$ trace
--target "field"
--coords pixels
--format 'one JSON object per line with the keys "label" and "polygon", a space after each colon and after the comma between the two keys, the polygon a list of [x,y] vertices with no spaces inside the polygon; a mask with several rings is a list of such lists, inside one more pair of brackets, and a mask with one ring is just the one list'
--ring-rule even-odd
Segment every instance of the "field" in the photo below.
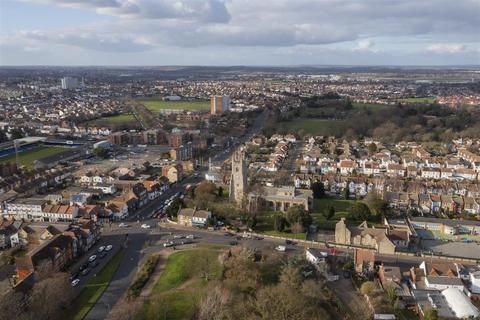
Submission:
{"label": "field", "polygon": [[157,113],[164,109],[191,110],[210,110],[210,101],[166,101],[154,99],[143,99],[137,101],[144,105],[148,110],[152,112]]}
{"label": "field", "polygon": [[[164,270],[158,281],[154,286],[152,294],[144,305],[143,312],[140,319],[190,319],[194,316],[198,303],[205,293],[209,282],[212,281],[220,280],[223,272],[223,268],[217,257],[226,249],[222,246],[203,246],[197,249],[188,250],[176,252],[170,255],[168,259]],[[207,281],[204,274],[208,274],[208,281]]]}
{"label": "field", "polygon": [[[312,214],[313,220],[317,225],[321,229],[333,230],[335,228],[335,224],[343,217],[348,217],[351,206],[355,203],[355,200],[349,200],[330,198],[322,198],[320,199],[314,199],[314,209]],[[327,220],[323,214],[324,211],[325,213],[332,205],[335,209],[335,215],[331,219]]]}
{"label": "field", "polygon": [[410,98],[398,99],[399,102],[414,103],[426,103],[428,104],[433,103],[437,100],[436,99],[435,97],[419,97],[417,98]]}
{"label": "field", "polygon": [[362,103],[354,102],[353,104],[353,108],[356,109],[362,109],[364,108],[372,110],[382,110],[386,109],[391,108],[391,106],[383,104],[367,103]]}
{"label": "field", "polygon": [[[52,155],[61,153],[68,150],[62,147],[42,147],[44,146],[19,153],[19,162],[20,166],[25,166],[28,168],[32,168],[34,160],[37,160]],[[5,162],[15,162],[16,160],[15,154],[0,158],[0,163]]]}
{"label": "field", "polygon": [[343,126],[344,122],[340,120],[313,119],[312,119],[300,119],[287,122],[282,122],[278,124],[280,127],[284,127],[288,130],[293,132],[297,132],[302,129],[305,133],[315,135],[341,135],[344,133]]}
{"label": "field", "polygon": [[96,277],[91,278],[89,282],[83,289],[78,297],[74,301],[71,308],[67,313],[74,316],[70,319],[79,320],[83,319],[101,296],[108,286],[113,276],[121,262],[125,252],[120,249],[115,255],[104,267],[101,271],[97,273]]}
{"label": "field", "polygon": [[90,126],[101,126],[116,125],[131,124],[136,123],[136,121],[135,117],[131,114],[121,114],[119,115],[104,117],[88,121],[84,124],[86,124]]}

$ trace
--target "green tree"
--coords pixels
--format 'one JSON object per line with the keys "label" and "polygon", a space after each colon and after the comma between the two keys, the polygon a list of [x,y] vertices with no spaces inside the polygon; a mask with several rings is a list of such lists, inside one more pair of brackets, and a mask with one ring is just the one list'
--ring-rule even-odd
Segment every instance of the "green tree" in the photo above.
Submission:
{"label": "green tree", "polygon": [[365,204],[361,202],[356,202],[353,206],[351,210],[351,217],[356,220],[369,220],[371,217],[371,213],[369,207]]}
{"label": "green tree", "polygon": [[424,320],[438,320],[439,318],[437,309],[430,307],[425,312]]}
{"label": "green tree", "polygon": [[325,216],[327,220],[330,220],[335,214],[335,208],[333,206],[329,206],[328,211],[327,210]]}
{"label": "green tree", "polygon": [[375,143],[371,143],[368,147],[369,154],[371,155],[377,152],[377,145]]}
{"label": "green tree", "polygon": [[166,214],[170,217],[177,217],[178,212],[180,208],[184,206],[183,200],[179,198],[175,198],[172,202],[167,208],[166,210]]}
{"label": "green tree", "polygon": [[319,198],[323,197],[325,195],[325,191],[324,184],[321,182],[314,182],[311,187],[311,189],[313,193],[314,198],[318,199]]}
{"label": "green tree", "polygon": [[350,197],[350,191],[347,183],[347,187],[345,187],[343,191],[344,199],[348,200]]}
{"label": "green tree", "polygon": [[369,192],[365,198],[365,202],[368,206],[373,214],[376,215],[378,219],[388,216],[389,211],[388,206],[388,202],[383,199],[382,198],[377,192]]}
{"label": "green tree", "polygon": [[217,197],[217,189],[214,183],[204,180],[196,187],[194,192],[195,200],[195,205],[199,208],[206,209],[210,203],[215,201]]}
{"label": "green tree", "polygon": [[312,222],[312,219],[309,213],[303,207],[296,205],[291,206],[286,213],[286,219],[290,226],[292,226],[296,223],[302,224],[301,225],[306,228],[309,227]]}
{"label": "green tree", "polygon": [[105,159],[108,158],[109,154],[107,149],[100,147],[98,147],[93,150],[93,154],[98,157]]}
{"label": "green tree", "polygon": [[286,222],[284,217],[280,215],[275,215],[274,218],[274,230],[279,231],[277,232],[282,232],[285,230],[285,226]]}
{"label": "green tree", "polygon": [[218,189],[218,195],[220,198],[223,197],[223,190],[224,192],[223,187],[219,186]]}

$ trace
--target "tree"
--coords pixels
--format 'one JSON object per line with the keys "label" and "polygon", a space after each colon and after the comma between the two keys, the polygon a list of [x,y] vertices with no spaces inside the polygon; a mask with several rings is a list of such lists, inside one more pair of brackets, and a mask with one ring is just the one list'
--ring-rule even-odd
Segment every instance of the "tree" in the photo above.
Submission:
{"label": "tree", "polygon": [[389,302],[391,306],[394,306],[397,299],[398,298],[395,286],[391,285],[386,288],[386,294]]}
{"label": "tree", "polygon": [[231,291],[226,288],[222,286],[218,285],[212,289],[207,291],[207,294],[200,304],[199,311],[198,320],[221,320],[230,319],[230,313],[229,306],[232,301],[232,295]]}
{"label": "tree", "polygon": [[313,193],[314,198],[318,199],[319,198],[323,197],[325,195],[325,191],[324,184],[321,182],[314,182],[311,187],[311,189]]}
{"label": "tree", "polygon": [[372,143],[368,145],[368,150],[370,155],[371,155],[377,152],[377,145],[374,143]]}
{"label": "tree", "polygon": [[379,218],[384,217],[388,215],[388,202],[381,198],[381,196],[376,192],[369,192],[365,198],[365,202],[368,206],[369,207],[371,212]]}
{"label": "tree", "polygon": [[109,156],[108,150],[104,148],[100,147],[98,147],[94,149],[93,152],[94,155],[100,158],[107,159]]}
{"label": "tree", "polygon": [[219,186],[221,187],[218,187],[218,195],[220,198],[223,197],[223,187]]}
{"label": "tree", "polygon": [[365,204],[361,202],[356,202],[353,206],[351,210],[351,217],[356,220],[369,220],[371,217],[371,213],[369,207]]}
{"label": "tree", "polygon": [[296,205],[291,206],[286,213],[286,219],[290,226],[292,226],[296,223],[300,223],[305,228],[309,227],[312,222],[312,219],[310,215],[305,209],[304,207]]}
{"label": "tree", "polygon": [[434,307],[430,307],[426,309],[425,313],[424,320],[438,320],[439,318],[437,309],[433,308]]}
{"label": "tree", "polygon": [[184,206],[183,200],[179,198],[175,198],[167,208],[166,210],[166,214],[170,217],[176,217],[180,208]]}
{"label": "tree", "polygon": [[375,283],[372,281],[367,281],[362,284],[360,288],[361,293],[367,295],[371,295],[375,289],[376,287]]}
{"label": "tree", "polygon": [[329,206],[328,209],[328,210],[323,211],[323,214],[326,219],[329,220],[335,215],[335,208],[333,206]]}
{"label": "tree", "polygon": [[284,231],[286,222],[284,217],[280,215],[275,215],[274,218],[274,229],[279,232],[283,232]]}
{"label": "tree", "polygon": [[194,192],[195,196],[195,204],[199,207],[205,209],[208,207],[209,203],[213,202],[215,201],[217,197],[216,193],[217,189],[214,183],[204,180],[196,187]]}
{"label": "tree", "polygon": [[347,184],[347,188],[346,186],[343,191],[344,199],[348,200],[350,197],[350,191],[348,186]]}

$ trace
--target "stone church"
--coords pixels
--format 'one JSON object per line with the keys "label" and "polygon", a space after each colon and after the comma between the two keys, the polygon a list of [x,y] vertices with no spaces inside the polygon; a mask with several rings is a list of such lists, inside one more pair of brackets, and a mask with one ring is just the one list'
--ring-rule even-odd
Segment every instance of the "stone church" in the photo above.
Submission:
{"label": "stone church", "polygon": [[236,150],[232,156],[231,161],[232,169],[231,174],[229,196],[230,194],[230,201],[235,202],[241,206],[244,200],[246,191],[248,187],[247,180],[247,169],[245,164],[243,152],[240,150]]}

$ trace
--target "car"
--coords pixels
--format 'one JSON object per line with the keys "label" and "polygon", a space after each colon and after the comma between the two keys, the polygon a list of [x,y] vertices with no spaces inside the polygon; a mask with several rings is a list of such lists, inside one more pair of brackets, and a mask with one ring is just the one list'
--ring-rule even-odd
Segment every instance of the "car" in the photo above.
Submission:
{"label": "car", "polygon": [[81,272],[86,269],[87,269],[89,265],[87,264],[89,263],[84,263],[84,264],[80,266],[79,271]]}
{"label": "car", "polygon": [[78,278],[80,274],[80,272],[76,272],[72,274],[71,274],[70,279],[72,282],[73,280]]}
{"label": "car", "polygon": [[124,223],[120,223],[119,226],[119,228],[127,228],[130,226],[128,224]]}
{"label": "car", "polygon": [[181,239],[185,237],[185,236],[181,234],[176,234],[178,235],[174,235],[173,238],[176,239]]}
{"label": "car", "polygon": [[95,267],[100,263],[96,260],[95,260],[90,263],[90,267],[93,268]]}
{"label": "car", "polygon": [[93,256],[90,256],[88,260],[90,262],[94,262],[92,261],[96,260],[97,256],[95,255],[91,255]]}
{"label": "car", "polygon": [[107,252],[111,250],[113,247],[112,245],[108,245],[105,247],[105,251],[107,251]]}
{"label": "car", "polygon": [[76,278],[78,279],[74,279],[71,283],[72,287],[73,287],[77,286],[80,281],[80,279]]}
{"label": "car", "polygon": [[343,276],[345,279],[349,279],[350,277],[350,272],[349,271],[345,271],[343,272]]}
{"label": "car", "polygon": [[233,234],[229,232],[225,232],[224,235],[225,236],[233,236]]}
{"label": "car", "polygon": [[233,246],[238,245],[238,241],[231,241],[230,240],[229,245]]}
{"label": "car", "polygon": [[97,256],[101,259],[103,259],[107,254],[108,253],[104,251],[102,252]]}
{"label": "car", "polygon": [[286,246],[282,245],[277,245],[279,246],[275,247],[275,251],[276,250],[280,252],[285,252],[286,250]]}
{"label": "car", "polygon": [[170,247],[174,246],[174,243],[171,241],[167,242],[162,245],[165,247]]}
{"label": "car", "polygon": [[141,228],[145,229],[149,229],[150,227],[151,226],[147,224],[143,224],[142,223]]}
{"label": "car", "polygon": [[82,271],[81,274],[82,276],[86,276],[90,271],[91,269],[88,267]]}
{"label": "car", "polygon": [[100,253],[104,251],[105,250],[105,246],[100,246],[97,250],[98,253]]}
{"label": "car", "polygon": [[236,238],[237,240],[241,240],[243,238],[241,236],[237,236]]}
{"label": "car", "polygon": [[258,240],[262,240],[265,238],[258,236],[256,236],[255,239]]}
{"label": "car", "polygon": [[180,242],[182,245],[189,244],[193,243],[193,241],[189,239],[184,239],[186,240],[183,240]]}
{"label": "car", "polygon": [[190,234],[185,237],[188,239],[195,239],[195,236],[192,234]]}

